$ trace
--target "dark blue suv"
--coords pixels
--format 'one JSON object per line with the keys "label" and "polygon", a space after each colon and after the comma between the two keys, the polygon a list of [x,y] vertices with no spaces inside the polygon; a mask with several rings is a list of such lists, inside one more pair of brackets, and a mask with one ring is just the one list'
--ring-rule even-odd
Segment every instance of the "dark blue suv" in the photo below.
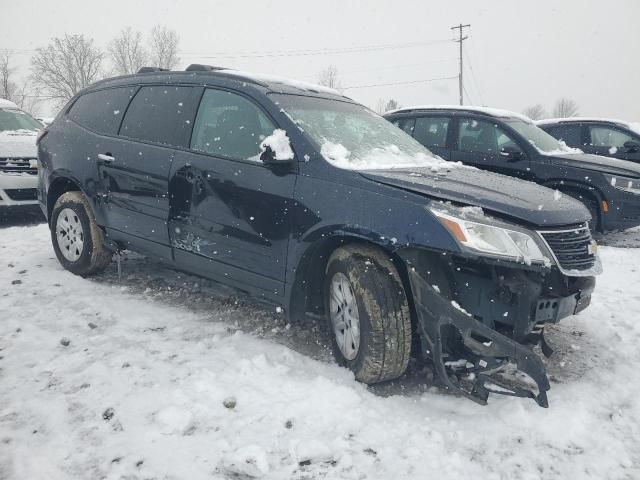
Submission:
{"label": "dark blue suv", "polygon": [[[542,361],[529,349],[532,343],[543,343],[542,327],[588,307],[600,265],[588,227],[589,211],[568,196],[556,200],[552,191],[534,184],[443,161],[381,117],[335,91],[303,83],[194,64],[184,72],[167,72],[149,68],[145,73],[99,81],[73,98],[39,139],[39,196],[50,226],[54,250],[63,267],[84,277],[105,269],[115,252],[128,248],[188,271],[238,288],[279,307],[291,318],[306,318],[309,313],[327,317],[337,362],[352,369],[357,380],[373,383],[396,378],[404,373],[412,352],[430,357],[443,386],[484,404],[490,391],[530,397],[546,407],[549,386]],[[499,373],[511,363],[533,379],[537,387],[504,382]]]}
{"label": "dark blue suv", "polygon": [[592,230],[603,231],[624,229],[640,225],[640,166],[629,162],[588,154],[567,146],[537,126],[527,117],[503,110],[468,106],[424,106],[405,108],[388,113],[384,116],[442,158],[538,183],[580,200],[589,210],[592,216]]}

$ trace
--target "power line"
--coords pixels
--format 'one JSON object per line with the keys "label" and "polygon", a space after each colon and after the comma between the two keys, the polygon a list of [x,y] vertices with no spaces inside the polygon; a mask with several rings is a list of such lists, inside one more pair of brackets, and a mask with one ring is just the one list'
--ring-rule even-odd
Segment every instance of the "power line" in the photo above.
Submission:
{"label": "power line", "polygon": [[326,49],[282,50],[268,51],[231,52],[218,52],[203,54],[195,52],[179,52],[183,56],[193,56],[201,58],[228,58],[232,59],[239,58],[253,58],[276,57],[299,56],[308,56],[327,55],[357,53],[384,50],[410,48],[440,44],[448,42],[448,40],[436,40],[424,42],[413,42],[390,44],[386,44]]}
{"label": "power line", "polygon": [[369,68],[353,70],[340,70],[339,74],[345,74],[366,72],[375,71],[394,70],[404,68],[417,67],[429,64],[445,63],[448,62],[458,61],[458,58],[450,58],[446,59],[443,59],[426,62],[408,64],[389,66]]}
{"label": "power line", "polygon": [[481,92],[479,84],[477,81],[474,70],[471,63],[469,53],[465,47],[464,52],[465,56],[469,65],[469,67],[475,88],[479,96],[480,100],[483,105],[485,104],[482,93]]}
{"label": "power line", "polygon": [[459,44],[459,100],[460,105],[463,105],[464,102],[463,97],[463,41],[469,37],[467,36],[463,36],[463,28],[470,28],[470,24],[465,25],[461,24],[457,26],[451,27],[451,30],[459,29],[459,36],[458,40],[453,40]]}
{"label": "power line", "polygon": [[440,77],[427,79],[406,81],[398,82],[387,83],[364,85],[356,85],[352,86],[344,87],[344,90],[350,89],[365,88],[377,87],[384,86],[403,85],[410,84],[425,83],[443,80],[448,80],[457,78],[457,76],[449,76],[445,77]]}

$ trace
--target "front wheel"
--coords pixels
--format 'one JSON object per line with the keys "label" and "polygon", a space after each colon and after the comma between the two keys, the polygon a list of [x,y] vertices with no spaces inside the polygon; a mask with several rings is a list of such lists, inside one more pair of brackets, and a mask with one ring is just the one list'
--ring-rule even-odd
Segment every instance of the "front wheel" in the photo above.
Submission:
{"label": "front wheel", "polygon": [[354,373],[357,380],[370,384],[394,379],[405,373],[411,352],[411,323],[408,302],[398,271],[390,260],[382,251],[366,246],[347,246],[337,249],[331,256],[327,265],[325,281],[325,309],[332,335],[333,354],[340,365],[350,368]]}
{"label": "front wheel", "polygon": [[81,192],[72,191],[65,193],[58,198],[52,211],[50,222],[51,236],[54,250],[59,261],[64,268],[77,275],[86,276],[101,272],[109,265],[112,255],[104,249],[102,241],[102,233],[96,222],[87,200]]}

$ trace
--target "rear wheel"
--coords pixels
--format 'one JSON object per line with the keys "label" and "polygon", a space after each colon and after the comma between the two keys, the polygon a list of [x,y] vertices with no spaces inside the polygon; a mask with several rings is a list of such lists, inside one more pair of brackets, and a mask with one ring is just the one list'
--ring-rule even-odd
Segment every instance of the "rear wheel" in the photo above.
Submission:
{"label": "rear wheel", "polygon": [[397,269],[384,253],[374,248],[365,246],[347,246],[337,249],[331,256],[327,265],[325,281],[325,309],[331,331],[334,356],[340,365],[350,368],[354,373],[357,380],[370,384],[397,378],[405,372],[411,352],[411,323],[407,298]]}
{"label": "rear wheel", "polygon": [[64,268],[77,275],[88,276],[99,272],[105,269],[111,261],[112,254],[104,249],[102,241],[102,232],[96,223],[91,209],[86,198],[81,192],[74,191],[65,193],[59,197],[53,208],[50,223],[52,242],[57,258]]}

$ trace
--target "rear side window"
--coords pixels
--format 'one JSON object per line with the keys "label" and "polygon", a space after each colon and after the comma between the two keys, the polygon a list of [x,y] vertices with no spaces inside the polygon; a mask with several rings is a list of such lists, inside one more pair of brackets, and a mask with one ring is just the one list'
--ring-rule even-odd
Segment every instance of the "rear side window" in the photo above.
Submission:
{"label": "rear side window", "polygon": [[189,121],[184,112],[184,107],[191,92],[192,87],[154,86],[146,86],[141,88],[135,96],[126,112],[120,131],[120,135],[130,138],[162,144],[173,145],[179,129],[184,123]]}
{"label": "rear side window", "polygon": [[422,144],[428,147],[446,147],[448,129],[450,121],[448,118],[438,117],[420,117],[416,119],[414,134],[414,138]]}
{"label": "rear side window", "polygon": [[549,133],[556,138],[563,141],[568,145],[574,147],[580,146],[581,142],[581,135],[580,133],[581,129],[581,125],[563,125],[561,126],[553,127],[548,130]]}
{"label": "rear side window", "polygon": [[258,161],[261,151],[260,144],[265,137],[271,135],[276,127],[266,115],[252,102],[237,94],[222,90],[208,89],[203,96],[196,119],[192,136],[191,149],[234,159],[251,160]]}
{"label": "rear side window", "polygon": [[69,111],[68,117],[80,125],[100,134],[116,135],[123,115],[129,102],[135,93],[135,87],[121,87],[87,93],[78,98]]}

